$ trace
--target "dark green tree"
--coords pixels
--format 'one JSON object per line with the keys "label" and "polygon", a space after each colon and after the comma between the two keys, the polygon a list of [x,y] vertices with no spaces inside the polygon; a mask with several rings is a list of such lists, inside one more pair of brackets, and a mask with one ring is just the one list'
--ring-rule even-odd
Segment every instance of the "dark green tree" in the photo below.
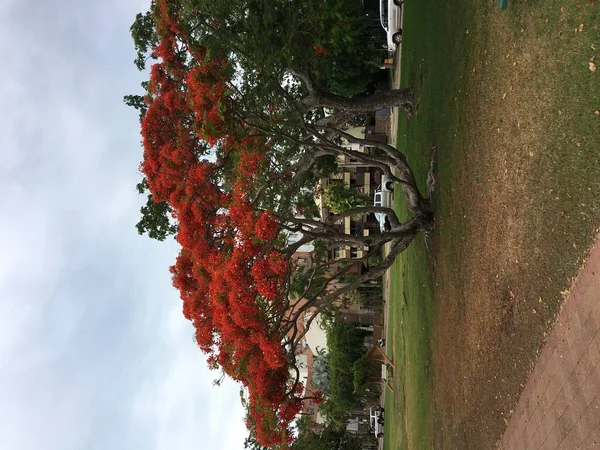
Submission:
{"label": "dark green tree", "polygon": [[212,45],[225,43],[237,53],[243,66],[251,62],[251,67],[244,67],[248,83],[263,82],[265,74],[261,73],[258,77],[253,73],[257,66],[269,68],[269,73],[281,77],[285,70],[305,71],[316,81],[321,89],[341,95],[352,96],[367,90],[372,82],[374,72],[379,70],[373,62],[380,58],[379,43],[385,41],[381,27],[373,27],[372,22],[365,13],[363,2],[359,0],[232,0],[183,0],[181,14],[192,24],[195,34]]}
{"label": "dark green tree", "polygon": [[322,430],[310,431],[300,434],[297,440],[292,446],[292,450],[360,450],[362,447],[362,440],[358,437],[350,435],[343,428],[342,430],[329,426]]}
{"label": "dark green tree", "polygon": [[367,333],[342,319],[338,315],[326,330],[329,361],[329,394],[326,400],[320,407],[320,411],[326,416],[329,423],[338,426],[342,426],[346,423],[349,412],[361,406],[361,396],[355,392],[354,383],[354,365],[366,352],[364,341]]}
{"label": "dark green tree", "polygon": [[373,369],[375,366],[375,362],[370,358],[366,355],[364,355],[353,363],[353,382],[354,392],[359,395],[363,394],[368,387],[370,379]]}

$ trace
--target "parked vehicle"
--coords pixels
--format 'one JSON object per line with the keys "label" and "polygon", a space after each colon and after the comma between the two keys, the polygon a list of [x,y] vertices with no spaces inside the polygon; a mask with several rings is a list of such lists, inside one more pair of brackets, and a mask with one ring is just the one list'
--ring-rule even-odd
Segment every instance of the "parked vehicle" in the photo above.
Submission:
{"label": "parked vehicle", "polygon": [[382,26],[386,32],[387,40],[387,47],[390,52],[395,51],[397,47],[402,41],[402,32],[400,19],[401,15],[401,7],[403,3],[403,0],[380,0],[380,21]]}
{"label": "parked vehicle", "polygon": [[376,438],[384,437],[384,429],[383,431],[384,423],[384,408],[380,406],[374,406],[370,408],[370,425]]}
{"label": "parked vehicle", "polygon": [[[393,197],[394,183],[384,175],[382,175],[381,184],[375,189],[374,196],[374,206],[388,207],[393,208]],[[391,227],[387,214],[378,212],[375,216],[380,226],[381,232],[389,231]]]}

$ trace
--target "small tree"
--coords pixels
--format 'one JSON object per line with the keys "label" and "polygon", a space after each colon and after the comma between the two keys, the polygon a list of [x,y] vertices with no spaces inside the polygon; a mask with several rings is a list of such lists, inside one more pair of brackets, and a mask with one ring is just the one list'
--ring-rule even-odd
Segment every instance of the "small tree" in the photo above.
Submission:
{"label": "small tree", "polygon": [[297,431],[299,436],[312,432],[316,432],[323,429],[323,425],[318,423],[314,421],[313,416],[308,414],[302,414],[296,421],[296,425]]}
{"label": "small tree", "polygon": [[344,211],[369,204],[370,200],[368,196],[360,193],[357,189],[349,187],[341,183],[330,183],[325,188],[323,192],[323,201],[330,209],[334,214],[338,214]]}

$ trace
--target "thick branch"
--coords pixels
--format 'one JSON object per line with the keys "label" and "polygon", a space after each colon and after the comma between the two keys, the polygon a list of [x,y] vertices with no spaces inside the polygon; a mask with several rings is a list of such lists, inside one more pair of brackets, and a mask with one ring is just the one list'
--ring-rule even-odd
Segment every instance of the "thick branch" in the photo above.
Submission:
{"label": "thick branch", "polygon": [[428,211],[430,208],[428,201],[422,196],[417,186],[414,174],[408,163],[405,155],[389,144],[367,139],[358,138],[338,129],[327,126],[315,127],[327,130],[339,135],[349,142],[365,146],[377,147],[384,151],[388,156],[394,160],[396,169],[399,176],[385,174],[390,178],[401,182],[409,208],[414,212],[419,212]]}
{"label": "thick branch", "polygon": [[398,231],[402,225],[398,218],[396,213],[393,209],[388,207],[372,206],[362,206],[350,209],[349,209],[337,214],[332,215],[327,218],[328,223],[334,223],[342,218],[365,214],[374,213],[382,213],[387,214],[394,230],[394,226]]}
{"label": "thick branch", "polygon": [[306,97],[301,101],[308,110],[320,107],[334,108],[353,113],[371,112],[386,107],[396,106],[409,111],[412,109],[413,95],[413,89],[396,89],[398,90],[380,91],[375,91],[372,95],[359,96],[348,98],[320,91],[314,90]]}

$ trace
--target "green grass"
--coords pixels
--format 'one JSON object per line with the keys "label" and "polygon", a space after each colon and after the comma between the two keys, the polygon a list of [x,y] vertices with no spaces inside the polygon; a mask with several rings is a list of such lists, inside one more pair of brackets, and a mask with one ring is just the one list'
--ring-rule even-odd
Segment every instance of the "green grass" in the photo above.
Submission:
{"label": "green grass", "polygon": [[[384,449],[431,449],[433,442],[433,405],[432,386],[433,380],[431,338],[435,304],[429,269],[429,260],[422,234],[398,259],[390,270],[389,321],[387,343],[393,343],[391,350],[395,364],[394,392],[386,391],[386,416]],[[433,144],[439,145],[437,129],[442,128],[445,117],[438,114],[449,78],[458,70],[455,65],[459,63],[444,59],[444,38],[453,21],[444,16],[444,8],[434,2],[407,2],[404,9],[404,39],[402,51],[401,86],[413,86],[418,101],[417,112],[409,124],[405,116],[401,115],[399,123],[397,141],[398,148],[405,153],[423,191]],[[399,192],[395,197],[395,208],[402,220],[409,215]]]}
{"label": "green grass", "polygon": [[[406,154],[422,187],[433,144],[438,150],[436,197],[436,237],[439,243],[435,251],[437,272],[448,275],[446,293],[468,293],[474,276],[490,274],[473,262],[478,229],[497,226],[499,217],[470,217],[483,210],[487,199],[498,201],[500,195],[507,199],[506,211],[519,217],[525,232],[526,265],[518,264],[504,269],[501,280],[517,289],[524,309],[536,306],[539,297],[544,297],[544,306],[534,318],[525,318],[518,338],[530,339],[520,357],[533,359],[545,329],[560,305],[560,293],[579,266],[582,257],[600,223],[600,117],[593,112],[600,109],[600,5],[559,1],[510,0],[507,12],[498,12],[496,2],[484,5],[475,0],[456,2],[434,0],[427,2],[408,1],[404,7],[401,86],[413,86],[418,104],[411,121],[400,115],[397,147]],[[436,297],[429,274],[430,262],[421,236],[391,268],[388,344],[395,363],[394,392],[386,395],[385,449],[428,449],[433,447],[434,431],[433,369],[436,365],[431,344],[436,328],[434,317],[440,303],[456,300]],[[502,173],[485,143],[495,144],[497,139],[505,145],[509,170],[524,170],[521,186],[502,186]],[[450,432],[451,426],[442,417],[435,434]],[[407,215],[399,194],[395,206],[401,218]],[[593,55],[599,70],[595,74],[587,68]],[[498,184],[503,190],[498,194],[491,189]],[[531,140],[522,134],[531,130]],[[456,448],[450,439],[446,448]],[[514,101],[514,111],[506,106]],[[583,23],[583,31],[574,31]],[[522,330],[532,336],[520,336]]]}
{"label": "green grass", "polygon": [[407,448],[431,448],[432,430],[432,409],[430,362],[431,357],[430,338],[433,300],[425,245],[421,236],[399,259],[392,269],[390,292],[389,320],[396,324],[389,331],[387,340],[395,366],[393,383],[394,393],[388,391],[386,397],[386,418],[384,448],[388,449]]}

